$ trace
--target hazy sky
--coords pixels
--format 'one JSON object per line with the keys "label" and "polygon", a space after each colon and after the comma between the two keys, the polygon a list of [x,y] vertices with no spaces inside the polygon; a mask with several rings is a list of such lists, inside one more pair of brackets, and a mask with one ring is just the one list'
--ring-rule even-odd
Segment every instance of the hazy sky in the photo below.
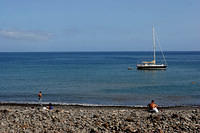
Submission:
{"label": "hazy sky", "polygon": [[0,52],[9,51],[147,51],[152,50],[152,25],[154,24],[159,35],[161,45],[163,50],[200,50],[200,0],[121,0],[1,0],[0,5]]}

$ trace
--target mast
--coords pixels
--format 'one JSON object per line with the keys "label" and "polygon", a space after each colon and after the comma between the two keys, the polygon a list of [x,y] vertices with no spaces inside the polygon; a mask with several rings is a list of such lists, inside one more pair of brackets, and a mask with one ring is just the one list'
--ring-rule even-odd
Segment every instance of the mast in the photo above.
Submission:
{"label": "mast", "polygon": [[155,37],[154,24],[152,28],[152,34],[153,32],[152,36],[153,34],[153,43],[154,57],[153,64],[156,64],[156,46]]}

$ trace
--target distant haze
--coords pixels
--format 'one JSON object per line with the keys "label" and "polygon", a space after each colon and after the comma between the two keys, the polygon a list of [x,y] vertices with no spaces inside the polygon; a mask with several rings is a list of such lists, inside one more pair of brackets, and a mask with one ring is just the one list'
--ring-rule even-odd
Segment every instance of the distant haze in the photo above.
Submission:
{"label": "distant haze", "polygon": [[0,6],[0,52],[18,52],[61,51],[152,51],[152,25],[154,24],[160,40],[163,51],[200,51],[200,18],[199,14],[200,10],[200,0],[169,0],[165,1],[157,0],[150,1],[140,0],[75,0],[13,0],[2,0]]}

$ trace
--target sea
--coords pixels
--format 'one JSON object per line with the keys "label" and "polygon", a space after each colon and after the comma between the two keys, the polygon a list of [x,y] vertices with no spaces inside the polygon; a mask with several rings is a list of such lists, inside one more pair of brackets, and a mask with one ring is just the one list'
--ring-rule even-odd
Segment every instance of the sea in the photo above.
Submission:
{"label": "sea", "polygon": [[[153,56],[153,52],[141,51],[133,52],[0,52],[0,102],[29,103],[39,102],[38,101],[37,93],[41,90],[43,95],[42,102],[49,102],[63,104],[75,104],[119,106],[146,106],[151,100],[155,100],[156,103],[161,106],[175,106],[200,105],[200,51],[166,51],[164,52],[168,66],[166,70],[136,70],[136,64],[147,60],[152,60]],[[157,62],[162,62],[161,54],[157,52]],[[128,70],[129,66],[133,70]]]}

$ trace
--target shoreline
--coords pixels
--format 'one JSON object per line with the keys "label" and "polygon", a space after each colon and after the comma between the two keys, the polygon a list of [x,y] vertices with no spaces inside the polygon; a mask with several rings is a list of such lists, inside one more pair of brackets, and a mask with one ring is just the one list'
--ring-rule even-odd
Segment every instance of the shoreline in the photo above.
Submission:
{"label": "shoreline", "polygon": [[[52,102],[42,102],[41,104],[37,102],[0,102],[0,106],[15,106],[32,107],[41,106],[42,103],[42,106],[47,106],[50,104],[48,103],[52,103],[53,106],[60,107],[74,107],[91,108],[89,107],[94,108],[116,108],[133,109],[147,109],[147,106],[139,105],[110,105],[94,104],[88,104],[72,103],[62,103]],[[192,108],[196,109],[200,108],[200,105],[179,105],[175,106],[159,106],[159,109],[187,109]]]}

